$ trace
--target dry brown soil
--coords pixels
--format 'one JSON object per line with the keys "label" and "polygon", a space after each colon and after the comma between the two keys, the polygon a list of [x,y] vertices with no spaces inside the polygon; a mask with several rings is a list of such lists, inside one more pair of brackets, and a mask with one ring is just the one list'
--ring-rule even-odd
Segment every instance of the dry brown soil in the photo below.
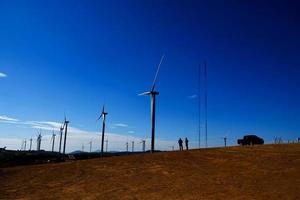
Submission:
{"label": "dry brown soil", "polygon": [[300,199],[300,144],[289,144],[285,145],[268,145],[249,147],[238,147],[203,149],[180,152],[167,152],[96,159],[30,166],[23,166],[0,169],[0,199],[101,199],[105,200],[122,199],[150,200],[159,199],[255,199]]}

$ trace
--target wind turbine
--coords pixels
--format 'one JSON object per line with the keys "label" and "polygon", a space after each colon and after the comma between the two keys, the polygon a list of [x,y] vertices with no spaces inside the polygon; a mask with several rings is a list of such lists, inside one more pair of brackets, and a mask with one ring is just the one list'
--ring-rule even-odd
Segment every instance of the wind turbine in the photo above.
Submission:
{"label": "wind turbine", "polygon": [[126,151],[128,154],[128,150],[129,144],[130,143],[126,142]]}
{"label": "wind turbine", "polygon": [[24,144],[24,151],[26,151],[26,145],[27,141],[25,137]]}
{"label": "wind turbine", "polygon": [[105,112],[105,108],[104,104],[102,110],[101,114],[98,119],[99,121],[102,117],[103,126],[102,127],[102,132],[101,147],[101,157],[103,157],[104,140],[105,129],[106,115],[109,113]]}
{"label": "wind turbine", "polygon": [[29,151],[31,151],[32,145],[32,138],[30,138],[30,146]]}
{"label": "wind turbine", "polygon": [[65,154],[66,143],[67,135],[67,130],[69,121],[66,119],[66,115],[64,121],[64,126],[63,127],[65,131],[64,139],[63,154]]}
{"label": "wind turbine", "polygon": [[89,143],[90,147],[90,154],[92,150],[92,139]]}
{"label": "wind turbine", "polygon": [[141,140],[139,143],[140,144],[142,144],[142,151],[145,152],[146,144],[147,137],[146,136],[142,139]]}
{"label": "wind turbine", "polygon": [[38,131],[37,142],[37,151],[40,151],[41,147],[41,140],[42,138],[41,131]]}
{"label": "wind turbine", "polygon": [[134,152],[134,141],[132,141],[132,152]]}
{"label": "wind turbine", "polygon": [[60,128],[60,135],[59,148],[59,153],[61,153],[61,150],[62,138],[64,128],[63,127],[63,123]]}
{"label": "wind turbine", "polygon": [[158,93],[160,92],[155,91],[156,82],[157,78],[160,68],[162,62],[164,58],[164,54],[161,58],[161,59],[157,68],[157,69],[152,86],[152,87],[150,91],[139,94],[139,96],[146,95],[150,95],[151,99],[151,153],[153,153],[155,149],[155,120],[156,102],[156,95],[160,94]]}
{"label": "wind turbine", "polygon": [[146,140],[144,138],[143,141],[142,139],[140,143],[142,143],[142,149],[144,153],[145,151],[145,144]]}
{"label": "wind turbine", "polygon": [[54,129],[53,132],[51,139],[52,143],[52,152],[54,152],[55,136],[57,135],[54,133]]}

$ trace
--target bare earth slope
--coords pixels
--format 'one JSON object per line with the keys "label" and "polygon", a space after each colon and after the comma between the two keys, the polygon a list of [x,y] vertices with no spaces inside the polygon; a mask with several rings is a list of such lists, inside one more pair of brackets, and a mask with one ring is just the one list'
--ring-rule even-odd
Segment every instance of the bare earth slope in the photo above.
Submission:
{"label": "bare earth slope", "polygon": [[237,147],[194,150],[182,152],[173,152],[116,157],[78,161],[64,163],[17,167],[0,169],[0,199],[102,199],[106,200],[117,199],[193,199],[300,199],[300,144],[290,144],[288,145],[269,145],[249,147]]}

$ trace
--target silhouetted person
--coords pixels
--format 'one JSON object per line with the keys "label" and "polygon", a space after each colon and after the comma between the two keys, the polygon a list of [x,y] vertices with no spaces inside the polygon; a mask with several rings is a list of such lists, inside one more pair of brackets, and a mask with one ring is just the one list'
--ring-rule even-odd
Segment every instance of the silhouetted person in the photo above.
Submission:
{"label": "silhouetted person", "polygon": [[181,138],[179,138],[178,142],[179,146],[179,150],[182,151],[183,149],[183,142]]}
{"label": "silhouetted person", "polygon": [[187,138],[186,136],[185,141],[186,150],[188,150],[188,144],[189,140]]}

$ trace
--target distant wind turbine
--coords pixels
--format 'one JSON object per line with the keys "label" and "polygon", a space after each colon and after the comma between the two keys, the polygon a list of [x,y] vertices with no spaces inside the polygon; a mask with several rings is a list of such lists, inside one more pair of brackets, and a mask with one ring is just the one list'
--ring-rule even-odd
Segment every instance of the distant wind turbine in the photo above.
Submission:
{"label": "distant wind turbine", "polygon": [[38,131],[37,142],[37,151],[40,151],[41,149],[41,140],[42,138],[41,131]]}
{"label": "distant wind turbine", "polygon": [[132,141],[132,152],[134,152],[134,141]]}
{"label": "distant wind turbine", "polygon": [[102,131],[101,146],[101,157],[103,157],[104,141],[105,129],[106,115],[109,113],[105,112],[105,108],[104,104],[102,110],[101,114],[98,119],[99,121],[102,117]]}
{"label": "distant wind turbine", "polygon": [[90,147],[90,154],[92,150],[92,139],[89,143]]}
{"label": "distant wind turbine", "polygon": [[156,95],[160,94],[158,93],[160,92],[155,91],[155,88],[158,75],[160,68],[161,65],[164,58],[164,54],[161,58],[161,59],[157,68],[157,69],[152,86],[151,90],[150,91],[139,94],[140,96],[145,95],[150,95],[151,99],[151,153],[153,153],[155,149],[155,120],[156,102]]}
{"label": "distant wind turbine", "polygon": [[64,125],[63,127],[65,131],[64,139],[63,152],[63,154],[65,154],[66,145],[67,135],[67,131],[69,122],[66,117],[66,116],[65,114]]}
{"label": "distant wind turbine", "polygon": [[32,145],[32,138],[30,138],[30,146],[29,151],[31,151]]}
{"label": "distant wind turbine", "polygon": [[52,145],[52,152],[54,152],[55,136],[57,135],[54,133],[54,129],[53,132],[51,139]]}
{"label": "distant wind turbine", "polygon": [[141,140],[139,143],[140,144],[142,144],[142,151],[145,152],[146,150],[145,151],[146,147],[146,143],[147,137],[146,136],[142,139]]}
{"label": "distant wind turbine", "polygon": [[126,151],[128,154],[128,150],[129,144],[130,143],[126,142]]}
{"label": "distant wind turbine", "polygon": [[63,127],[63,123],[60,128],[60,135],[59,148],[59,153],[61,153],[61,149],[62,141],[63,132],[64,128]]}

